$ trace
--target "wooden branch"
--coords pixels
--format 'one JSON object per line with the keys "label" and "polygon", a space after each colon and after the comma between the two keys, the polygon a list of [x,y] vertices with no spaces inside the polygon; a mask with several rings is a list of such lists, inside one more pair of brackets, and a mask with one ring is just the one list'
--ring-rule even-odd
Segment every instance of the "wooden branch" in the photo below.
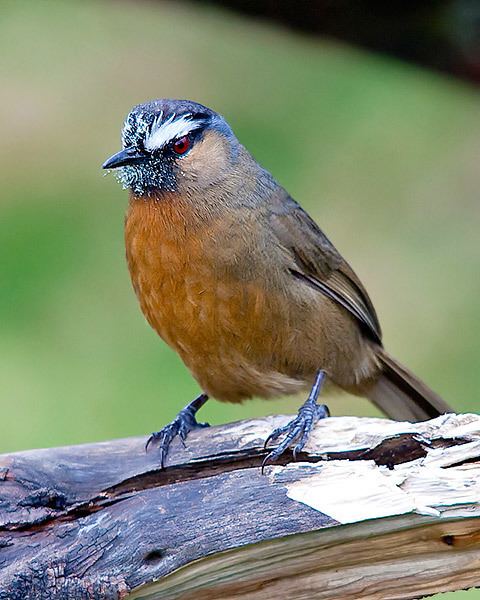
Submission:
{"label": "wooden branch", "polygon": [[288,417],[274,417],[200,430],[190,435],[186,449],[174,441],[166,470],[160,472],[156,450],[144,452],[145,439],[138,438],[79,446],[23,452],[0,456],[0,600],[169,599],[223,600],[228,599],[407,599],[444,591],[480,586],[480,417],[476,415],[446,415],[423,424],[398,423],[382,419],[332,418],[319,422],[305,452],[293,463],[291,454],[261,475],[260,465],[264,456],[263,441],[273,428],[286,422]]}

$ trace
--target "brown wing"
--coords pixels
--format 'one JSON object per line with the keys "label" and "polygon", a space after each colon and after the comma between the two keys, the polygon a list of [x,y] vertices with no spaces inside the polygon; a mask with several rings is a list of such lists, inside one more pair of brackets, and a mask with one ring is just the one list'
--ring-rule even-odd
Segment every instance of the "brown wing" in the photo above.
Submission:
{"label": "brown wing", "polygon": [[278,240],[291,253],[296,267],[290,269],[293,276],[303,280],[348,310],[358,321],[369,337],[381,345],[381,330],[375,310],[367,293],[357,276],[317,225],[301,207],[288,195],[273,201],[269,206],[272,211],[270,215],[272,228]]}

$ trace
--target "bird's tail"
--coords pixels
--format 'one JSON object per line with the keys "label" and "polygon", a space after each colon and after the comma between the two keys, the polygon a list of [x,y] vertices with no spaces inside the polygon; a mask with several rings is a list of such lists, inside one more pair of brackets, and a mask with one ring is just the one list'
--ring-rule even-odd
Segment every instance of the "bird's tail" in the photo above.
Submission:
{"label": "bird's tail", "polygon": [[380,378],[367,393],[368,398],[376,405],[389,417],[396,420],[421,421],[436,417],[442,414],[454,411],[445,401],[411,372],[399,363],[381,348],[378,353],[378,357],[383,368],[383,372]]}

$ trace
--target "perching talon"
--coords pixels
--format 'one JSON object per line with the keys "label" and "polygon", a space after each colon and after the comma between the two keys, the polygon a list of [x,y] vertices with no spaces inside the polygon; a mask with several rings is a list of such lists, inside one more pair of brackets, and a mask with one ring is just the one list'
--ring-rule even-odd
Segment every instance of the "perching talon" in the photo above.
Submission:
{"label": "perching talon", "polygon": [[150,445],[158,445],[160,450],[160,463],[161,469],[164,469],[166,457],[167,457],[170,445],[174,438],[178,435],[180,438],[185,448],[185,441],[189,432],[195,429],[200,428],[209,427],[209,423],[198,423],[195,417],[197,411],[205,404],[208,399],[207,394],[201,394],[184,408],[179,413],[172,422],[157,432],[152,433],[146,444],[145,449],[147,452]]}
{"label": "perching talon", "polygon": [[305,445],[312,429],[317,421],[330,416],[328,407],[323,404],[318,406],[317,402],[325,377],[325,373],[320,370],[317,374],[314,384],[307,400],[300,408],[296,417],[284,426],[276,429],[269,435],[264,444],[264,449],[268,447],[269,442],[274,441],[284,434],[286,434],[282,442],[264,458],[262,465],[262,474],[266,465],[280,457],[288,448],[292,442],[298,440],[293,449],[293,457],[295,461],[297,453],[301,451]]}

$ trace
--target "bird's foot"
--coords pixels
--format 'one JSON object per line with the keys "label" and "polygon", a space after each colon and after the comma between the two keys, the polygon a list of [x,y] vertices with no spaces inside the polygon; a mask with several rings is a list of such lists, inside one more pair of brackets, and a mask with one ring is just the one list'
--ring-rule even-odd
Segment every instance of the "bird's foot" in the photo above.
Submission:
{"label": "bird's foot", "polygon": [[205,394],[202,394],[183,409],[178,414],[173,421],[159,431],[152,433],[147,441],[145,448],[147,452],[150,445],[158,445],[160,452],[160,465],[163,470],[170,445],[174,438],[178,435],[184,447],[186,447],[185,441],[189,432],[195,429],[200,428],[209,427],[209,423],[202,422],[198,422],[195,417],[197,410],[205,403],[208,398]]}
{"label": "bird's foot", "polygon": [[267,464],[274,461],[282,455],[293,442],[297,442],[293,448],[293,457],[295,461],[297,453],[301,451],[307,441],[313,427],[317,421],[330,416],[329,408],[325,405],[317,405],[315,398],[309,397],[305,403],[300,408],[296,417],[284,426],[276,429],[269,435],[265,442],[264,447],[266,450],[268,444],[285,434],[284,438],[279,445],[266,456],[262,464],[262,472]]}

